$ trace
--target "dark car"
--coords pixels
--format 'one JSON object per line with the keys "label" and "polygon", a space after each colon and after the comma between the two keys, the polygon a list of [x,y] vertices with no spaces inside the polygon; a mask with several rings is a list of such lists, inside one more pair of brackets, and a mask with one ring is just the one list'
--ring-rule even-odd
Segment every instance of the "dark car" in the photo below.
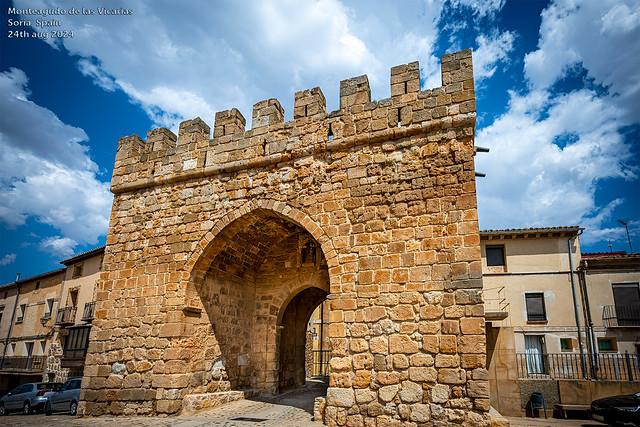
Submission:
{"label": "dark car", "polygon": [[50,415],[54,412],[66,412],[76,416],[79,399],[82,377],[70,379],[60,387],[57,387],[55,391],[47,394],[48,401],[45,409],[46,415]]}
{"label": "dark car", "polygon": [[592,419],[599,421],[604,422],[610,425],[619,426],[631,426],[640,427],[640,392],[628,395],[615,396],[596,400],[592,402],[591,407]]}
{"label": "dark car", "polygon": [[12,411],[21,411],[25,414],[29,414],[36,410],[44,410],[47,401],[47,396],[58,383],[26,383],[15,388],[9,392],[0,399],[0,415],[5,415]]}

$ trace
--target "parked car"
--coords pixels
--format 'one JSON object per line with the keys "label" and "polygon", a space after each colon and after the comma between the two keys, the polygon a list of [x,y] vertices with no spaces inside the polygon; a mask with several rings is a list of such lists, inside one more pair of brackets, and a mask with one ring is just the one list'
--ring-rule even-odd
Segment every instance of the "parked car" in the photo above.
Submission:
{"label": "parked car", "polygon": [[54,412],[66,412],[76,416],[79,399],[81,386],[82,377],[80,377],[70,379],[51,393],[46,396],[48,400],[45,407],[45,411],[46,415],[50,415]]}
{"label": "parked car", "polygon": [[9,392],[0,399],[0,415],[5,415],[12,411],[21,411],[25,414],[29,414],[36,410],[43,410],[48,400],[47,395],[53,390],[56,385],[60,386],[60,383],[26,383],[15,388]]}
{"label": "parked car", "polygon": [[635,394],[615,396],[596,400],[591,403],[591,410],[592,418],[598,421],[604,422],[610,425],[619,426],[631,426],[640,427],[640,391]]}

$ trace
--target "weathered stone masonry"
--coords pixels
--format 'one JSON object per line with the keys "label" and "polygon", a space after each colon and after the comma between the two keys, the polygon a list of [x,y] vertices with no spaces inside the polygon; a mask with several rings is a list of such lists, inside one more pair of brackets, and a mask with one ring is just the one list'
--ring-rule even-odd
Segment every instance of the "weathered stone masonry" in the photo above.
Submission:
{"label": "weathered stone masonry", "polygon": [[175,413],[187,394],[246,389],[272,393],[304,380],[304,336],[296,325],[326,296],[330,304],[331,377],[326,400],[317,402],[327,425],[487,425],[489,398],[485,354],[484,316],[481,298],[481,269],[474,172],[475,98],[470,50],[442,57],[442,87],[420,92],[420,74],[417,61],[391,69],[391,98],[372,102],[366,75],[340,82],[340,110],[328,114],[320,88],[295,93],[293,120],[285,123],[283,109],[275,98],[254,105],[251,130],[245,130],[245,120],[236,108],[216,114],[213,131],[199,118],[182,122],[177,137],[167,129],[151,130],[145,142],[135,135],[120,139],[111,185],[115,195],[83,384],[81,411],[85,414]]}

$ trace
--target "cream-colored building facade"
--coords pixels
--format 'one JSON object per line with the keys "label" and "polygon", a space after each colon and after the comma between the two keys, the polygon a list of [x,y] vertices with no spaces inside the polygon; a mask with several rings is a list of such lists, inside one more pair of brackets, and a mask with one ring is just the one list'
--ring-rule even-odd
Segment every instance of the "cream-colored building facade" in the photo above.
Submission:
{"label": "cream-colored building facade", "polygon": [[[483,269],[483,293],[487,326],[487,353],[492,405],[503,414],[520,415],[531,392],[557,388],[548,381],[594,379],[623,382],[638,381],[638,345],[640,341],[640,304],[631,303],[629,307],[622,307],[623,299],[636,298],[640,303],[640,255],[596,254],[582,254],[580,247],[581,229],[577,226],[480,231]],[[553,396],[544,395],[553,403],[563,401],[557,391]]]}
{"label": "cream-colored building facade", "polygon": [[17,281],[0,287],[0,310],[2,314],[0,318],[0,390],[4,390],[27,381],[40,381],[43,374],[46,370],[47,355],[50,350],[54,329],[54,321],[56,313],[58,300],[64,276],[64,269],[59,269]]}
{"label": "cream-colored building facade", "polygon": [[81,376],[88,343],[88,338],[93,316],[95,285],[99,277],[104,247],[100,247],[60,262],[66,267],[0,286],[0,394],[22,383],[41,381],[64,381],[68,376]]}

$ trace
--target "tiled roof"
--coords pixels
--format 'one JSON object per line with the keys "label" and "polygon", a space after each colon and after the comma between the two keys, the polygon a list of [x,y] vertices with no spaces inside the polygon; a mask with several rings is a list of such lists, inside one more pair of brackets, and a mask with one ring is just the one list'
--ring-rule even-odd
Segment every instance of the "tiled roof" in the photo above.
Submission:
{"label": "tiled roof", "polygon": [[584,259],[605,258],[618,257],[623,256],[628,254],[624,251],[618,251],[614,252],[584,252],[581,254],[581,258]]}
{"label": "tiled roof", "polygon": [[82,253],[73,256],[73,257],[60,261],[60,263],[67,266],[76,262],[90,257],[104,252],[106,246],[101,246]]}
{"label": "tiled roof", "polygon": [[581,229],[578,225],[572,226],[539,227],[523,228],[499,229],[494,229],[480,230],[480,235],[483,236],[508,235],[521,234],[547,234],[566,233],[577,234]]}
{"label": "tiled roof", "polygon": [[52,270],[47,272],[41,273],[37,275],[17,280],[19,281],[10,282],[3,284],[0,285],[0,287],[10,286],[11,285],[20,284],[43,278],[51,276],[57,274],[65,272],[65,268],[60,268],[58,269]]}

